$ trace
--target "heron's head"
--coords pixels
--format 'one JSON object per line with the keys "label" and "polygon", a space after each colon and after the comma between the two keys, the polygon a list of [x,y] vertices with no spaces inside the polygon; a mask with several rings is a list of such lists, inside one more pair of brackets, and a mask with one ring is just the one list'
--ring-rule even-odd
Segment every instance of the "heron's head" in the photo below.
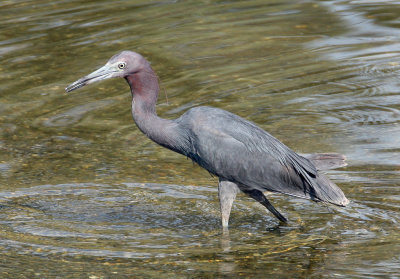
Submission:
{"label": "heron's head", "polygon": [[70,92],[86,85],[92,83],[106,79],[110,78],[119,77],[125,77],[139,72],[146,69],[149,65],[146,59],[139,54],[131,51],[123,51],[115,55],[102,67],[88,75],[78,80],[71,84],[66,88],[66,92]]}

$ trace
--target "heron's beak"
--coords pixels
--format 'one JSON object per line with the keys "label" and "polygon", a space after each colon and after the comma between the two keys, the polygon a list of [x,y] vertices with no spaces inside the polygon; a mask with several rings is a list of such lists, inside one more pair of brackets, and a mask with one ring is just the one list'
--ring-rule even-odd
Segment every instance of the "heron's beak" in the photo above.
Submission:
{"label": "heron's beak", "polygon": [[106,64],[106,65],[102,67],[88,75],[74,82],[64,89],[67,93],[80,88],[88,84],[92,83],[109,78],[113,77],[116,72],[114,65],[108,64]]}

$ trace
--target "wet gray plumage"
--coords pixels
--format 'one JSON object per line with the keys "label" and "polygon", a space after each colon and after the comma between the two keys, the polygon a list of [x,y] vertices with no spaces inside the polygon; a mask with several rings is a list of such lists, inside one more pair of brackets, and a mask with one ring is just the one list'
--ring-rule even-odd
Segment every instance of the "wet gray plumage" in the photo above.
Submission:
{"label": "wet gray plumage", "polygon": [[242,191],[262,204],[280,220],[286,223],[287,219],[272,206],[264,195],[264,191],[276,192],[317,201],[322,201],[341,206],[345,206],[348,202],[342,190],[318,171],[345,165],[343,156],[339,154],[319,154],[299,155],[255,124],[225,110],[205,106],[192,108],[175,120],[170,120],[159,118],[156,113],[155,108],[159,89],[157,77],[147,61],[139,54],[128,51],[124,51],[110,59],[105,66],[85,77],[75,82],[66,88],[67,92],[74,90],[92,82],[112,77],[124,77],[130,86],[133,98],[132,107],[133,117],[139,129],[155,142],[163,146],[188,157],[214,175],[219,177],[219,195],[223,226],[227,227],[232,204],[238,191]]}
{"label": "wet gray plumage", "polygon": [[254,124],[236,115],[221,109],[210,107],[197,107],[188,111],[176,120],[187,131],[188,143],[186,147],[182,149],[181,153],[187,156],[211,173],[225,180],[242,184],[261,191],[277,192],[318,201],[324,201],[343,206],[344,196],[338,187],[318,172],[315,165],[309,160],[297,154],[267,132]]}

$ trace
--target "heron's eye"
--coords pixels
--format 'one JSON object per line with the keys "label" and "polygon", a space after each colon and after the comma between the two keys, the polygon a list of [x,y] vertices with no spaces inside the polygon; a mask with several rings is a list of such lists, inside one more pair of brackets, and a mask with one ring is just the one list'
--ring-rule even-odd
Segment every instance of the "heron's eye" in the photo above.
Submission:
{"label": "heron's eye", "polygon": [[122,62],[118,64],[118,68],[120,69],[124,69],[126,67],[126,63]]}

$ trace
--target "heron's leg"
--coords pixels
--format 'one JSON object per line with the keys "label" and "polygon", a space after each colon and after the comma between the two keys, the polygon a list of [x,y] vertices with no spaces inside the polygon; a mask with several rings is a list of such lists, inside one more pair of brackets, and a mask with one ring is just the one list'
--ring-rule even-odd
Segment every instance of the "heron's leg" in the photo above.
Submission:
{"label": "heron's leg", "polygon": [[275,209],[273,205],[272,205],[261,191],[254,189],[241,189],[242,191],[257,201],[263,205],[277,218],[282,222],[285,222],[285,224],[288,220],[279,212]]}
{"label": "heron's leg", "polygon": [[236,195],[239,191],[238,185],[234,183],[229,181],[220,179],[219,182],[218,192],[220,204],[222,223],[223,228],[228,228],[229,218],[233,202],[235,199]]}

